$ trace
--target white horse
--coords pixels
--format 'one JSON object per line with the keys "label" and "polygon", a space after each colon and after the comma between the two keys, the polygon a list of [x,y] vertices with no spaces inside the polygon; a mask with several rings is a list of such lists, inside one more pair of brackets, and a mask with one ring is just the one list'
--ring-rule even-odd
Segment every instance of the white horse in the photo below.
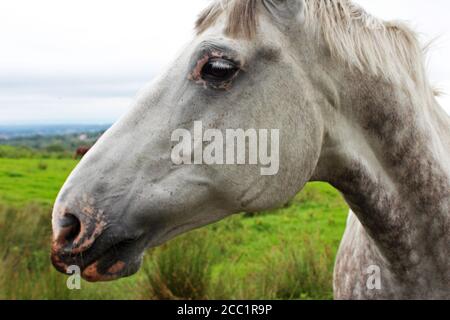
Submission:
{"label": "white horse", "polygon": [[[437,103],[424,71],[423,55],[415,34],[402,24],[377,20],[348,0],[225,0],[215,2],[202,14],[197,23],[197,35],[172,65],[140,95],[134,108],[108,131],[81,162],[63,187],[55,205],[53,217],[54,239],[52,259],[57,269],[64,272],[69,265],[78,264],[82,269],[84,278],[91,281],[111,280],[138,272],[144,249],[162,244],[177,235],[222,219],[234,213],[258,211],[281,206],[293,198],[308,181],[325,181],[341,191],[352,211],[336,262],[334,286],[336,299],[450,299],[450,119]],[[278,129],[280,133],[279,170],[276,175],[264,176],[256,165],[175,165],[171,159],[171,133],[180,128],[193,130],[194,121],[201,121],[207,127],[221,131],[232,128]]]}

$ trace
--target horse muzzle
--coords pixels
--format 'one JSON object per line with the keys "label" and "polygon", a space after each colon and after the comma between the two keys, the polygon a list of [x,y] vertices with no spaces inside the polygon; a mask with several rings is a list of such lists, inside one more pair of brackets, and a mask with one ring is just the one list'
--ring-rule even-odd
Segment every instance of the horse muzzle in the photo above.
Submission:
{"label": "horse muzzle", "polygon": [[86,204],[81,206],[78,204],[70,207],[66,205],[56,204],[53,216],[53,239],[51,257],[52,263],[57,270],[66,274],[70,266],[76,266],[80,268],[82,277],[89,282],[109,281],[134,274],[140,269],[144,248],[143,239],[136,237],[127,237],[126,230],[120,230],[108,221],[103,211]]}

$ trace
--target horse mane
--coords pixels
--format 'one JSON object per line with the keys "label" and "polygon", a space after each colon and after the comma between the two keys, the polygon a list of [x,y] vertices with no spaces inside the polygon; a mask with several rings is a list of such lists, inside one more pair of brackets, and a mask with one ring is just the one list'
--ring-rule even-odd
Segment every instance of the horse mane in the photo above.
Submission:
{"label": "horse mane", "polygon": [[[425,74],[423,50],[420,45],[415,32],[401,22],[389,22],[378,19],[366,12],[363,8],[349,0],[305,0],[305,26],[323,36],[332,56],[338,58],[362,72],[369,72],[375,75],[382,76],[389,80],[397,83],[405,81],[405,73],[413,81],[429,88]],[[215,0],[199,17],[196,24],[197,33],[200,34],[213,25],[223,13],[227,14],[225,32],[229,37],[251,39],[257,33],[258,21],[258,13],[262,0]]]}

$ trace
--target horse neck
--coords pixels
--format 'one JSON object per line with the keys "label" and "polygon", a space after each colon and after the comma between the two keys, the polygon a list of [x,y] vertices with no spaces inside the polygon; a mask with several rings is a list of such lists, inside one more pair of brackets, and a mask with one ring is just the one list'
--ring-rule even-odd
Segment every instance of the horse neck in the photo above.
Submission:
{"label": "horse neck", "polygon": [[323,115],[326,125],[322,154],[313,180],[326,181],[340,190],[385,259],[402,270],[416,268],[436,268],[445,273],[449,271],[450,215],[450,138],[449,134],[450,122],[448,116],[438,108],[434,98],[414,88],[410,89],[403,85],[394,85],[385,81],[359,74],[343,77],[332,92],[340,92],[338,97],[324,99],[325,105]]}

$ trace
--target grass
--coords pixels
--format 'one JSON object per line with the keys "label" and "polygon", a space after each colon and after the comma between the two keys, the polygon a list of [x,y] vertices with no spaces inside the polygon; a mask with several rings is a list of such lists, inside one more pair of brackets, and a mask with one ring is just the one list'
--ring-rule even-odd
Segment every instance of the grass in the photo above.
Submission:
{"label": "grass", "polygon": [[31,201],[40,204],[50,206],[54,201],[60,188],[76,164],[76,160],[66,159],[0,159],[0,201],[16,206],[21,206]]}
{"label": "grass", "polygon": [[67,277],[56,272],[49,263],[49,247],[51,234],[50,219],[51,206],[60,187],[76,163],[72,160],[36,159],[0,159],[0,299],[207,299],[332,299],[332,270],[334,259],[344,228],[348,209],[336,190],[325,184],[311,183],[285,208],[252,215],[236,215],[216,224],[180,237],[146,255],[143,269],[135,276],[112,283],[90,284],[82,281],[82,291],[69,291],[66,286]]}

